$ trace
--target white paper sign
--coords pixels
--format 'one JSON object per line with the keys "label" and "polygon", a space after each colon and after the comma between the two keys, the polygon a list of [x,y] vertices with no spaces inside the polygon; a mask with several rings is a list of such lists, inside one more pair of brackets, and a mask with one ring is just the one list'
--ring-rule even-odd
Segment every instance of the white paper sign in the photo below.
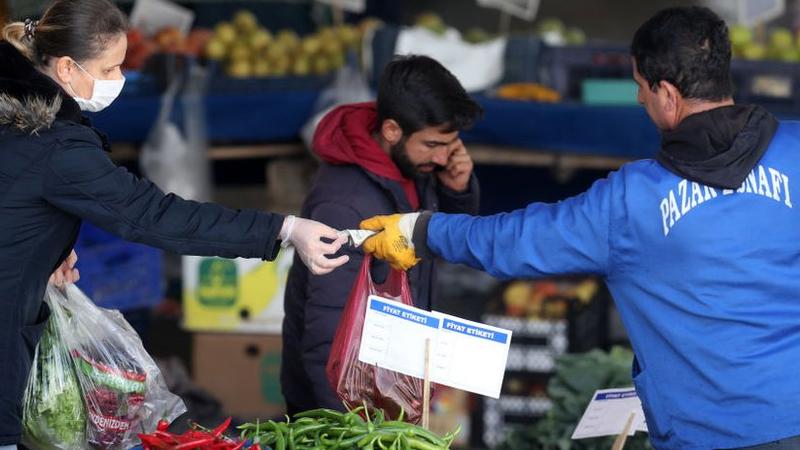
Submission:
{"label": "white paper sign", "polygon": [[431,378],[437,383],[495,398],[499,398],[511,339],[511,331],[443,314],[441,314],[441,324],[434,354]]}
{"label": "white paper sign", "polygon": [[425,341],[431,339],[431,367],[430,378],[432,382],[496,398],[500,395],[511,338],[511,331],[436,312],[429,312],[376,296],[370,296],[367,309],[359,354],[359,361],[420,378],[424,376]]}
{"label": "white paper sign", "polygon": [[576,439],[618,435],[623,432],[630,416],[634,413],[634,418],[628,434],[632,435],[637,431],[647,431],[641,402],[636,393],[635,388],[630,388],[597,390],[584,413],[571,438]]}
{"label": "white paper sign", "polygon": [[359,354],[359,361],[420,378],[424,378],[424,359],[426,339],[431,339],[433,348],[441,319],[429,312],[376,296],[369,296]]}
{"label": "white paper sign", "polygon": [[174,26],[180,30],[185,37],[190,32],[194,19],[194,13],[190,10],[181,6],[166,0],[137,0],[132,10],[130,20],[131,26],[141,29],[146,36],[152,36],[164,27],[170,26]]}

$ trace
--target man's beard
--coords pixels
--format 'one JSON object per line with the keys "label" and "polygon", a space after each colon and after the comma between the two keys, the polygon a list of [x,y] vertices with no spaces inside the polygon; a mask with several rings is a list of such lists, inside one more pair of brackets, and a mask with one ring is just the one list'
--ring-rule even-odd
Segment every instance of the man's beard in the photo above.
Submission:
{"label": "man's beard", "polygon": [[[430,163],[422,165],[415,165],[411,160],[406,149],[407,138],[403,137],[398,143],[390,147],[390,155],[392,160],[399,169],[404,178],[413,179],[429,173],[440,172],[446,168],[434,163]],[[429,166],[434,170],[431,172],[424,172],[420,170],[420,167],[427,167]]]}
{"label": "man's beard", "polygon": [[399,169],[404,178],[413,179],[419,176],[420,172],[410,159],[405,147],[408,138],[404,137],[398,142],[390,147],[390,155],[392,160]]}

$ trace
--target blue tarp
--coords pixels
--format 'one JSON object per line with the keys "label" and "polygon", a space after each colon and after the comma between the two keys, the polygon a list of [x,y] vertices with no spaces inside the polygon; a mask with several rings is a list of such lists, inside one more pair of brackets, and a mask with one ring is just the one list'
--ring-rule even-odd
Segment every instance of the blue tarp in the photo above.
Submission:
{"label": "blue tarp", "polygon": [[[468,142],[568,153],[640,158],[653,156],[658,148],[659,139],[657,131],[641,106],[601,107],[568,103],[548,104],[503,100],[485,97],[477,98],[485,109],[485,117],[471,130],[464,133],[464,140]],[[272,142],[298,139],[300,129],[312,113],[319,90],[294,90],[241,93],[212,94],[206,97],[206,106],[209,137],[212,142]],[[107,110],[92,117],[96,126],[107,133],[114,142],[143,142],[152,126],[158,113],[159,97],[154,95],[126,95],[121,97]],[[180,102],[176,103],[175,114],[180,114]]]}

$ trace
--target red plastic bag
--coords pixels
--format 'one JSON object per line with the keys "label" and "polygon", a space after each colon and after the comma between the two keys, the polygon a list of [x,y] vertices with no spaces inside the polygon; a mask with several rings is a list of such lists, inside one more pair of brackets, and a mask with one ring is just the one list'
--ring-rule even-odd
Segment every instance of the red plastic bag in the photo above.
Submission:
{"label": "red plastic bag", "polygon": [[385,283],[381,285],[374,284],[370,274],[371,256],[366,254],[350,295],[335,335],[326,369],[327,377],[334,390],[350,409],[360,406],[365,402],[369,408],[383,409],[387,417],[394,419],[400,414],[401,408],[405,413],[405,421],[418,424],[422,417],[423,380],[359,361],[358,356],[369,295],[376,295],[401,302],[413,307],[406,272],[391,269]]}

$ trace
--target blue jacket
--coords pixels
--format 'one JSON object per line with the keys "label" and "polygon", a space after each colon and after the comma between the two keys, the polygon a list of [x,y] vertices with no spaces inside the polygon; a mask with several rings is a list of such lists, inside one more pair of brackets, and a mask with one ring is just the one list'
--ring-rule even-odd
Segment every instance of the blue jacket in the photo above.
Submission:
{"label": "blue jacket", "polygon": [[105,150],[109,147],[103,136],[82,117],[77,103],[49,78],[39,72],[9,44],[0,42],[0,381],[0,446],[18,442],[20,437],[21,402],[34,351],[49,314],[43,298],[48,277],[70,252],[75,242],[82,218],[127,240],[140,242],[178,253],[232,257],[258,257],[273,259],[278,251],[277,238],[284,217],[252,210],[230,210],[217,205],[192,202],[164,192],[150,182],[136,177],[113,164]]}
{"label": "blue jacket", "polygon": [[428,225],[427,243],[432,251],[447,260],[479,268],[500,277],[545,277],[558,274],[591,273],[604,277],[627,329],[635,355],[633,381],[642,400],[652,442],[658,449],[705,449],[749,446],[800,434],[800,292],[800,193],[795,186],[800,177],[800,123],[781,122],[766,151],[736,190],[714,188],[680,177],[652,159],[630,163],[596,183],[585,193],[554,204],[534,203],[522,210],[486,217],[434,214]]}

